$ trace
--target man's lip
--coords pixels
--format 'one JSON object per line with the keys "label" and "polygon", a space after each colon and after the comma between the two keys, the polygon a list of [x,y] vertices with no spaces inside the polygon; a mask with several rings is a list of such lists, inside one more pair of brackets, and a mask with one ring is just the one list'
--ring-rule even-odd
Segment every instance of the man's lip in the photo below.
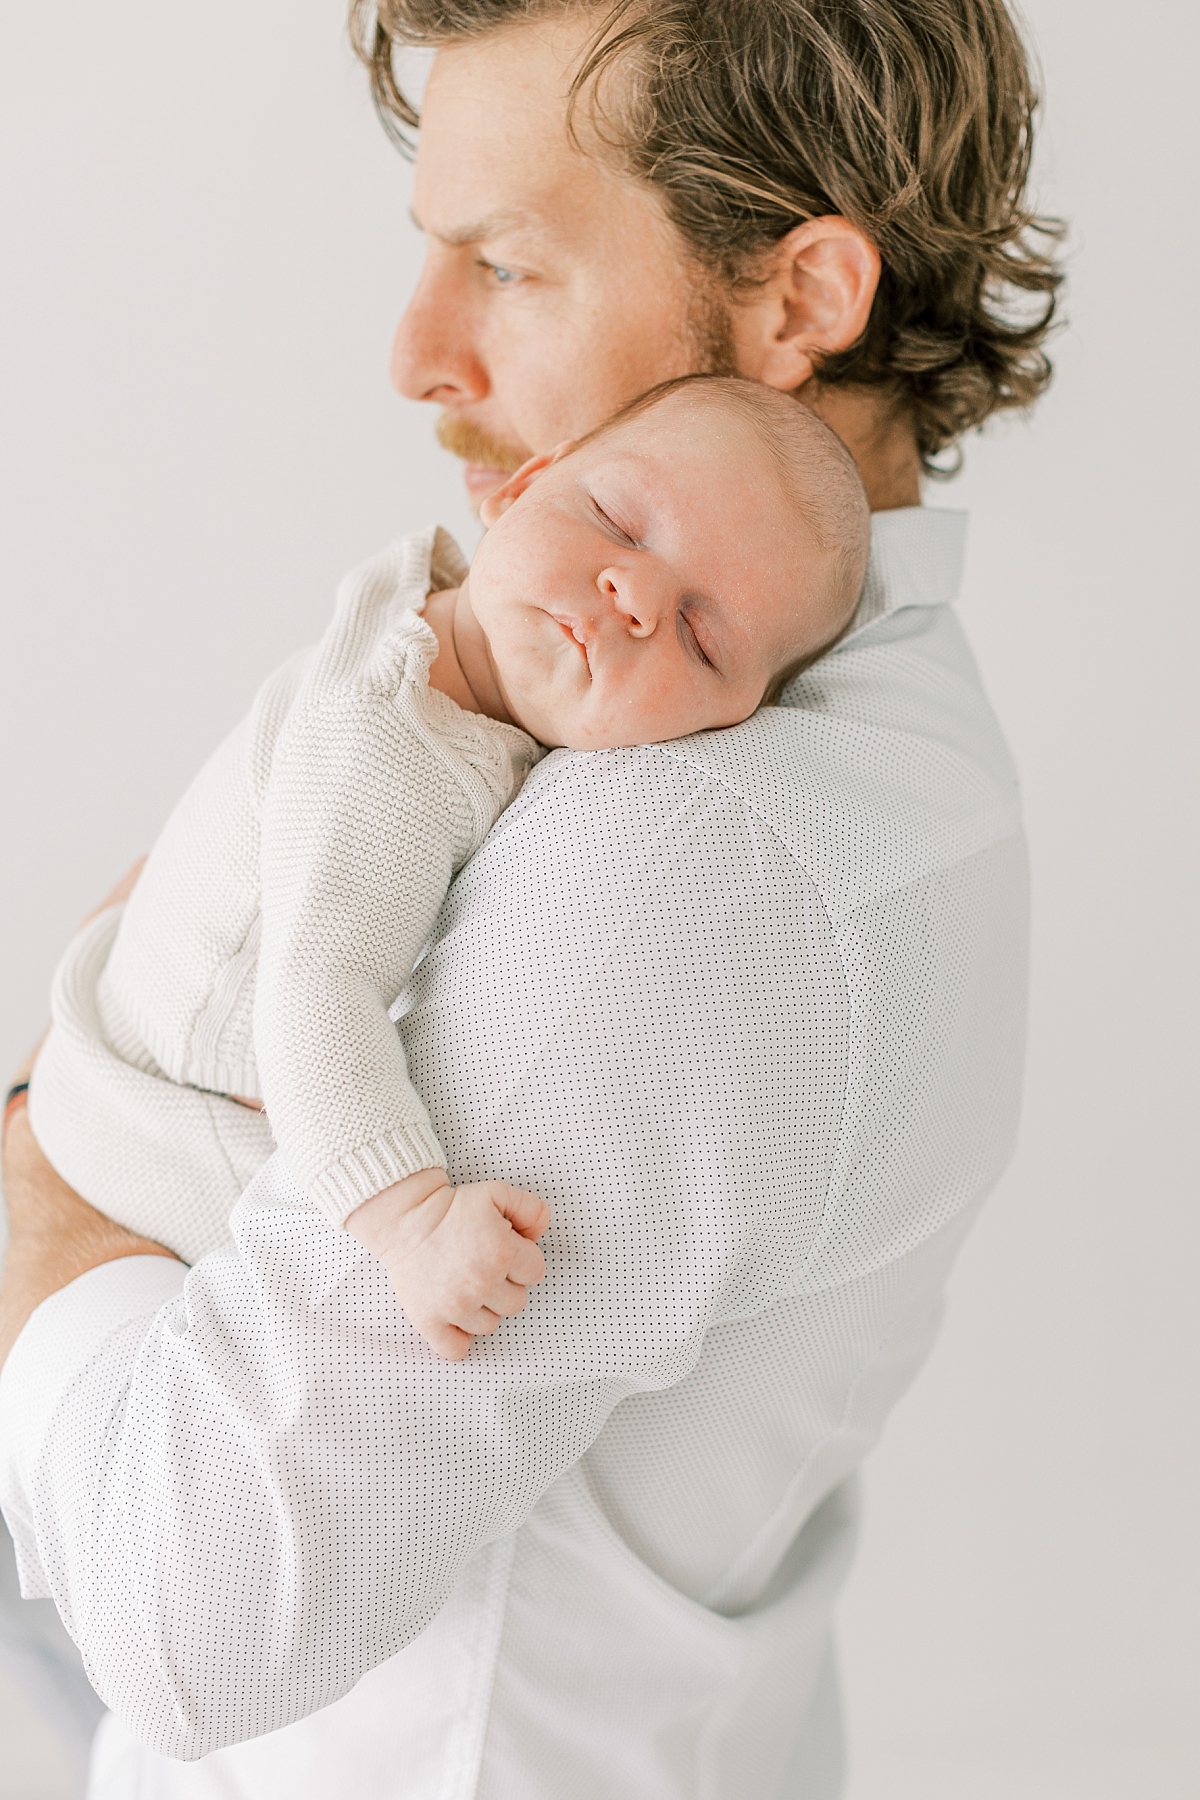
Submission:
{"label": "man's lip", "polygon": [[508,472],[492,466],[466,463],[463,466],[463,479],[468,491],[473,498],[482,499],[502,485],[508,478]]}

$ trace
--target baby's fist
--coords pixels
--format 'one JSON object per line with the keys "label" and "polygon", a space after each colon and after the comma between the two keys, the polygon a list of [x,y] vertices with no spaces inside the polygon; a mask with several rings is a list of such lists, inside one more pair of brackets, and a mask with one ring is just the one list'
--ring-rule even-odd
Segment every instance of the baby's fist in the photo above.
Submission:
{"label": "baby's fist", "polygon": [[493,1332],[503,1318],[519,1313],[528,1302],[528,1288],[544,1279],[545,1261],[536,1243],[549,1223],[550,1209],[536,1196],[502,1182],[489,1181],[452,1188],[442,1171],[423,1171],[371,1199],[347,1219],[347,1228],[385,1264],[394,1288],[412,1324],[442,1356],[459,1361],[468,1353],[472,1336]]}

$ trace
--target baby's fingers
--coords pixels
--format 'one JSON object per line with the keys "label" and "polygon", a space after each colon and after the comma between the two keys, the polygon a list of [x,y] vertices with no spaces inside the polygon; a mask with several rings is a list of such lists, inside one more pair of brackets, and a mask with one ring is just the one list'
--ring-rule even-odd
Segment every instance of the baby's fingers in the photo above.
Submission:
{"label": "baby's fingers", "polygon": [[480,1337],[492,1334],[502,1322],[502,1315],[493,1308],[482,1305],[470,1315],[469,1324],[473,1336]]}
{"label": "baby's fingers", "polygon": [[550,1220],[550,1207],[536,1195],[507,1185],[495,1184],[495,1200],[503,1216],[507,1218],[515,1231],[528,1240],[535,1241],[546,1229]]}
{"label": "baby's fingers", "polygon": [[546,1270],[545,1257],[538,1246],[522,1237],[513,1240],[513,1255],[507,1271],[509,1282],[526,1287],[536,1285],[543,1280]]}
{"label": "baby's fingers", "polygon": [[447,1360],[464,1360],[470,1351],[472,1339],[471,1333],[447,1322],[424,1319],[419,1322],[413,1321],[420,1333],[437,1353]]}
{"label": "baby's fingers", "polygon": [[526,1287],[511,1280],[506,1280],[501,1287],[488,1294],[485,1304],[486,1308],[494,1311],[500,1317],[511,1317],[522,1311],[528,1302],[528,1291]]}

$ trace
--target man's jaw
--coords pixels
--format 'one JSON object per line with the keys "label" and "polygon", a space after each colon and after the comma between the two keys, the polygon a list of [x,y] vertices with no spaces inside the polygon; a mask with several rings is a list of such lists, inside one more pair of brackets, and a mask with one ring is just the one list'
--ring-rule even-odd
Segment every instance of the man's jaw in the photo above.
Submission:
{"label": "man's jaw", "polygon": [[496,437],[462,414],[445,410],[438,419],[437,436],[441,445],[465,462],[464,483],[473,508],[477,511],[485,498],[499,486],[534,453]]}

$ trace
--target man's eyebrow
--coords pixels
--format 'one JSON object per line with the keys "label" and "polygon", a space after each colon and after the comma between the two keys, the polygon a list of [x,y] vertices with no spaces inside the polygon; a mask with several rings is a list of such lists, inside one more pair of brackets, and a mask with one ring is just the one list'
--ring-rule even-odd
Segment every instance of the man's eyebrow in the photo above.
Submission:
{"label": "man's eyebrow", "polygon": [[513,230],[537,230],[537,222],[528,215],[519,213],[496,214],[443,231],[429,230],[422,222],[414,210],[410,208],[409,216],[416,229],[436,238],[441,243],[454,247],[480,242]]}

